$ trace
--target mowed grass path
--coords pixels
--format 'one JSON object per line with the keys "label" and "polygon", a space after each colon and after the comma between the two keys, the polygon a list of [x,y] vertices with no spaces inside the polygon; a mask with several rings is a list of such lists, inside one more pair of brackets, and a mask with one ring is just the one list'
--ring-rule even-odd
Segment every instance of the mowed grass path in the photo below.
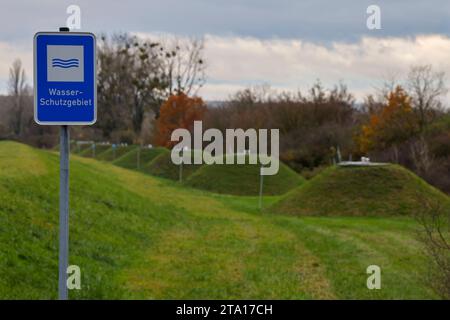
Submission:
{"label": "mowed grass path", "polygon": [[[397,298],[437,298],[426,284],[426,262],[416,238],[417,224],[410,218],[314,217],[294,217],[258,212],[256,197],[220,196],[180,186],[176,183],[135,172],[94,160],[73,156],[71,162],[70,263],[79,265],[82,272],[82,290],[70,292],[71,298],[206,299],[262,299]],[[56,298],[57,281],[58,217],[58,154],[38,150],[13,142],[0,142],[0,298]],[[382,290],[368,290],[366,286],[366,267],[377,263],[382,269]],[[266,206],[278,198],[265,199]]]}

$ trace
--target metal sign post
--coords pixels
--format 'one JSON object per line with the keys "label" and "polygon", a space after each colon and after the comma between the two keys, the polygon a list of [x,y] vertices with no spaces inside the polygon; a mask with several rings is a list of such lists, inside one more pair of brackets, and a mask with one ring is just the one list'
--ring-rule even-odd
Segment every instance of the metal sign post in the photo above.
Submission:
{"label": "metal sign post", "polygon": [[34,37],[34,120],[40,125],[60,125],[60,182],[59,205],[59,261],[58,284],[58,298],[62,300],[68,300],[67,275],[69,248],[69,154],[70,150],[69,125],[90,125],[96,123],[96,45],[95,36],[90,33],[71,33],[68,28],[60,28],[58,32],[37,32]]}
{"label": "metal sign post", "polygon": [[69,247],[69,129],[67,125],[63,125],[60,129],[60,178],[59,213],[59,259],[59,285],[58,296],[60,300],[67,300],[68,297],[67,282],[68,253]]}

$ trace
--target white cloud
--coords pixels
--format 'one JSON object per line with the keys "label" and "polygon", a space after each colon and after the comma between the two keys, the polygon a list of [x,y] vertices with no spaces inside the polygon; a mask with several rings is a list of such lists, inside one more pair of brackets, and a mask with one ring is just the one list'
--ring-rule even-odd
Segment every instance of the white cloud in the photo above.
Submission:
{"label": "white cloud", "polygon": [[[373,91],[373,87],[378,84],[384,76],[394,74],[405,76],[410,66],[418,64],[431,64],[437,69],[444,71],[450,76],[450,60],[447,55],[450,50],[450,38],[442,35],[427,35],[404,38],[395,37],[383,38],[364,37],[355,43],[333,42],[328,46],[298,39],[272,39],[264,40],[248,37],[205,35],[205,53],[208,67],[207,72],[209,81],[199,93],[206,99],[211,100],[224,99],[237,90],[252,85],[264,83],[271,84],[274,88],[294,90],[299,89],[305,90],[317,79],[321,80],[325,86],[331,86],[342,80],[349,86],[350,91],[360,98],[365,94]],[[32,81],[32,54],[31,43],[19,45],[0,41],[0,91],[5,91],[9,67],[15,58],[21,58],[25,66],[30,85]],[[139,33],[139,35],[154,38],[168,35]]]}
{"label": "white cloud", "polygon": [[30,45],[26,44],[13,44],[5,42],[0,42],[0,93],[6,93],[7,84],[9,73],[9,69],[16,58],[22,60],[22,64],[25,69],[28,82],[31,85],[33,81],[33,70],[32,66],[33,62],[33,54]]}
{"label": "white cloud", "polygon": [[[347,83],[350,89],[359,97],[373,90],[373,86],[380,82],[387,75],[397,74],[404,77],[411,65],[422,64],[432,64],[436,69],[443,70],[450,74],[450,61],[447,55],[450,49],[450,41],[448,37],[438,35],[426,36],[419,36],[412,38],[372,38],[366,37],[355,43],[335,42],[328,46],[293,39],[289,40],[274,39],[270,40],[262,40],[254,38],[222,37],[206,35],[206,53],[209,77],[223,86],[232,83],[234,88],[237,84],[261,83],[265,82],[281,88],[292,89],[309,87],[316,79],[320,79],[324,84],[330,86],[342,80]],[[208,87],[204,87],[203,94],[209,95]]]}

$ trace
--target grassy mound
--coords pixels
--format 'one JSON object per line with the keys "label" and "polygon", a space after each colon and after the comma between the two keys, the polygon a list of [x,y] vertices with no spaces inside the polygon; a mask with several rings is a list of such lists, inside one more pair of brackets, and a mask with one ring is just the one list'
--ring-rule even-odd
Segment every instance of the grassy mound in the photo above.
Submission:
{"label": "grassy mound", "polygon": [[[81,266],[81,290],[69,290],[70,299],[331,299],[429,299],[438,297],[423,280],[428,274],[427,261],[417,240],[417,224],[413,219],[352,217],[305,217],[301,219],[284,215],[260,215],[254,197],[210,195],[166,181],[100,161],[72,156],[70,167],[70,264]],[[0,142],[0,299],[56,299],[58,283],[58,193],[59,157],[56,153],[39,150],[14,142]],[[382,265],[384,290],[367,290],[365,268],[373,263]]]}
{"label": "grassy mound", "polygon": [[[79,154],[86,151],[91,149],[91,144],[78,144],[75,142],[71,142],[70,147],[70,149],[71,153],[75,154]],[[59,151],[59,142],[58,144],[54,149],[55,151]]]}
{"label": "grassy mound", "polygon": [[[138,154],[138,147],[123,155],[112,163],[116,165],[124,168],[133,169],[137,169],[138,159],[137,160]],[[145,148],[141,148],[139,156],[140,156],[140,168],[144,167],[147,163],[151,161],[159,155],[168,150],[164,148],[150,148],[152,149]]]}
{"label": "grassy mound", "polygon": [[374,167],[330,167],[300,187],[292,191],[284,198],[272,206],[271,211],[279,213],[302,215],[369,216],[404,215],[412,215],[419,204],[420,198],[433,198],[448,205],[448,197],[428,184],[410,171],[398,165],[387,165]]}
{"label": "grassy mound", "polygon": [[109,148],[105,151],[97,156],[95,158],[99,160],[111,162],[116,160],[127,153],[137,148],[137,146],[133,145],[129,145],[131,146],[119,146],[115,148],[115,150],[111,147]]}
{"label": "grassy mound", "polygon": [[[108,145],[96,145],[95,147],[95,158],[96,158],[104,152],[106,152],[112,146]],[[80,156],[91,158],[93,158],[94,156],[92,145],[89,145],[89,147],[84,149],[84,150],[77,154]]]}
{"label": "grassy mound", "polygon": [[[179,180],[179,175],[180,169],[179,165],[172,164],[171,155],[171,150],[164,149],[161,154],[156,157],[151,161],[146,164],[142,169],[143,172],[160,177],[173,180]],[[184,181],[202,165],[187,164],[183,164],[182,171],[182,176]]]}
{"label": "grassy mound", "polygon": [[[192,187],[218,193],[238,195],[258,195],[260,186],[260,165],[248,164],[248,158],[245,164],[220,164],[204,165],[187,179],[186,184]],[[267,175],[263,177],[263,193],[266,195],[276,195],[283,194],[292,189],[300,185],[304,180],[301,176],[296,173],[284,164],[280,162],[279,170],[276,175]]]}
{"label": "grassy mound", "polygon": [[[81,146],[78,146],[75,141],[70,141],[70,152],[75,154],[81,151]],[[58,139],[58,143],[50,150],[59,151],[60,147],[60,142]]]}

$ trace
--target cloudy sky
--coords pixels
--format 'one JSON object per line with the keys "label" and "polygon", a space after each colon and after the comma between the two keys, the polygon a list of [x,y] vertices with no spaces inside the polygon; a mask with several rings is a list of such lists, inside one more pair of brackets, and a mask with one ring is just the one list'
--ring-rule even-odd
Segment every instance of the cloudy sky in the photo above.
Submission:
{"label": "cloudy sky", "polygon": [[[47,0],[0,0],[0,93],[5,93],[9,67],[15,58],[21,58],[32,84],[32,38],[36,31],[52,31],[65,24],[67,17],[66,8],[73,3],[81,7],[81,31],[102,32],[126,32],[148,35],[161,34],[204,38],[208,80],[207,84],[199,93],[208,100],[223,99],[236,90],[251,85],[268,84],[277,89],[305,89],[318,78],[328,87],[342,80],[358,98],[371,91],[386,77],[396,76],[401,78],[411,65],[432,64],[434,68],[445,71],[450,77],[450,1],[446,0],[263,0],[131,0],[123,1],[85,0],[81,1]],[[366,12],[368,5],[378,5],[381,10],[381,30],[369,30],[366,25],[368,16]]]}

